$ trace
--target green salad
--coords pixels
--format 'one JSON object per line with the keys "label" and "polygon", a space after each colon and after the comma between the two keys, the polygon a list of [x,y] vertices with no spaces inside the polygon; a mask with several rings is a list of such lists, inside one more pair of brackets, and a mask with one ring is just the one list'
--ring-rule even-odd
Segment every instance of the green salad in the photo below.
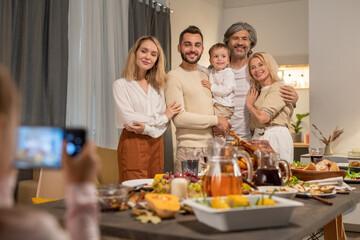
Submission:
{"label": "green salad", "polygon": [[360,179],[360,172],[356,173],[357,172],[350,171],[350,168],[348,168],[346,176],[346,178],[355,179]]}
{"label": "green salad", "polygon": [[306,163],[303,163],[299,161],[294,161],[291,165],[295,167],[305,167],[310,164]]}

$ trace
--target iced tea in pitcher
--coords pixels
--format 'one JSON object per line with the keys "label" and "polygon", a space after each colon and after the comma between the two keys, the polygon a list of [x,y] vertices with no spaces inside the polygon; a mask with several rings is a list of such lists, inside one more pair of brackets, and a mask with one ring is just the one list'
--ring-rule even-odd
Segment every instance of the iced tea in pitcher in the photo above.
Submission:
{"label": "iced tea in pitcher", "polygon": [[207,194],[207,196],[224,196],[232,194],[242,194],[242,184],[243,182],[239,166],[237,162],[237,157],[245,157],[249,170],[249,179],[252,174],[252,165],[249,155],[236,147],[226,144],[220,145],[213,141],[209,141],[207,154],[208,158],[208,166],[203,181],[203,192]]}
{"label": "iced tea in pitcher", "polygon": [[[242,176],[236,173],[241,170],[239,170],[237,164],[223,166],[228,169],[227,170],[232,172],[221,172],[218,174],[216,173],[212,175],[210,174],[205,175],[203,179],[203,192],[207,194],[207,196],[226,196],[232,194],[242,194]],[[222,164],[220,163],[215,163],[210,160],[210,164]],[[212,168],[210,165],[210,172]],[[234,168],[233,165],[237,165]]]}

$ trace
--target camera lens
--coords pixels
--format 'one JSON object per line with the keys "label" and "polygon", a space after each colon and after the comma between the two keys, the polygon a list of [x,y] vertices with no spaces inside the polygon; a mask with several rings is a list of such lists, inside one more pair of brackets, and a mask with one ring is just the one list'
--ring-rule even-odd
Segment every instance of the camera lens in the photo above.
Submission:
{"label": "camera lens", "polygon": [[66,144],[66,151],[68,155],[73,155],[76,151],[76,147],[74,143],[70,142]]}

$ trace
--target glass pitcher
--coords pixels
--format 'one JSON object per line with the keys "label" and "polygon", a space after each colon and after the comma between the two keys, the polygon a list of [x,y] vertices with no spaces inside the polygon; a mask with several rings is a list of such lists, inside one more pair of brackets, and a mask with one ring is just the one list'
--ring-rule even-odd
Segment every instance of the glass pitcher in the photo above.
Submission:
{"label": "glass pitcher", "polygon": [[240,150],[236,147],[221,141],[219,139],[209,140],[207,153],[208,161],[207,166],[204,177],[203,182],[203,192],[207,194],[207,196],[224,196],[232,194],[242,194],[242,174],[239,165],[237,161],[238,158],[245,158],[248,170],[248,181],[252,181],[252,172],[253,168],[252,163],[250,157],[246,151]]}
{"label": "glass pitcher", "polygon": [[268,152],[254,151],[258,164],[258,168],[255,175],[255,184],[258,186],[282,186],[283,182],[279,166],[279,162],[283,164],[285,169],[286,177],[284,181],[285,182],[289,181],[290,172],[290,168],[288,162],[284,160],[280,160],[280,155],[277,153]]}

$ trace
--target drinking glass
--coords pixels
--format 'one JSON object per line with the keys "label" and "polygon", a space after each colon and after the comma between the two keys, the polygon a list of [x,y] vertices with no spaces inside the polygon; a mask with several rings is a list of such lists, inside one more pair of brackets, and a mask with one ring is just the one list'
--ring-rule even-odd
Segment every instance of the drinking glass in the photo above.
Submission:
{"label": "drinking glass", "polygon": [[187,150],[186,151],[186,160],[181,161],[182,173],[182,174],[186,174],[186,173],[198,176],[198,169],[199,165],[200,153],[198,150],[193,149],[189,149]]}
{"label": "drinking glass", "polygon": [[324,148],[309,148],[309,153],[311,160],[314,164],[316,164],[322,160],[324,152]]}

